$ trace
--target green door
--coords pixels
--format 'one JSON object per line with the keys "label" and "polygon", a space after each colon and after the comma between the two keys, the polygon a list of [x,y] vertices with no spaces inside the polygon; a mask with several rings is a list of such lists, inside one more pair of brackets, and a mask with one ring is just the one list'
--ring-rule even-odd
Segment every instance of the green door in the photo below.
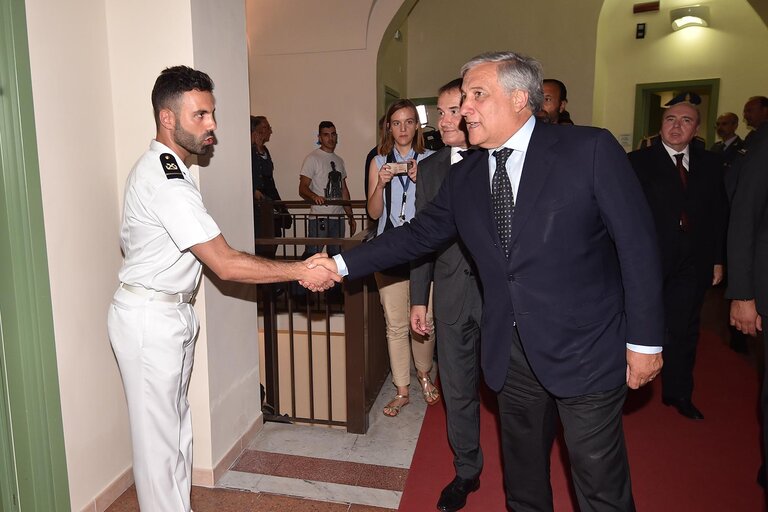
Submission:
{"label": "green door", "polygon": [[33,110],[24,0],[0,0],[0,512],[57,512],[70,510],[51,304]]}

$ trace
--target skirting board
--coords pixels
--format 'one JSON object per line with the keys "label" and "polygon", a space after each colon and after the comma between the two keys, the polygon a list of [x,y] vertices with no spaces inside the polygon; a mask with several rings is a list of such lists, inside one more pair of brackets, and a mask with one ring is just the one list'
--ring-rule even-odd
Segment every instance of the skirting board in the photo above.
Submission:
{"label": "skirting board", "polygon": [[[240,455],[244,451],[263,428],[263,414],[260,413],[252,425],[239,439],[235,441],[230,449],[220,460],[213,469],[205,469],[193,468],[192,480],[194,485],[209,487],[213,487]],[[81,512],[105,512],[134,482],[131,466],[115,479],[87,505],[81,509]]]}

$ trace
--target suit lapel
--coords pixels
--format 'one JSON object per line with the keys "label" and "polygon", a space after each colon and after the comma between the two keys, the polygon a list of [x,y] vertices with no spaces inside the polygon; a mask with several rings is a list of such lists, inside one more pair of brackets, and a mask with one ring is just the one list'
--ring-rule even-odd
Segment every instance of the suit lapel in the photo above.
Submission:
{"label": "suit lapel", "polygon": [[440,152],[436,155],[438,159],[435,163],[435,171],[434,176],[438,179],[435,181],[436,185],[435,193],[438,190],[440,185],[443,181],[446,176],[447,176],[450,164],[451,151],[449,147],[448,150]]}
{"label": "suit lapel", "polygon": [[467,196],[468,201],[468,205],[471,205],[471,212],[477,214],[478,218],[478,223],[481,224],[488,234],[493,243],[499,246],[499,239],[495,225],[495,221],[492,214],[488,160],[488,150],[480,149],[474,151],[465,158],[466,165],[470,170],[468,174],[468,182],[464,188],[464,192]]}
{"label": "suit lapel", "polygon": [[535,206],[537,200],[553,168],[555,152],[550,149],[558,140],[557,135],[547,125],[537,122],[534,129],[526,153],[520,183],[518,189],[518,195],[515,199],[515,207],[510,244],[516,240]]}

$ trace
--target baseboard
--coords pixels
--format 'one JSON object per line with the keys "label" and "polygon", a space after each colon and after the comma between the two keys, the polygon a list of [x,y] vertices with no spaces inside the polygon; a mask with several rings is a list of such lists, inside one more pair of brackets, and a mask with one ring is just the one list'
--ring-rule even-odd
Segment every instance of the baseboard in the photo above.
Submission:
{"label": "baseboard", "polygon": [[81,509],[81,512],[104,512],[111,505],[134,483],[132,468],[131,465],[120,475],[116,478],[103,490],[95,497],[93,501]]}
{"label": "baseboard", "polygon": [[213,487],[216,483],[232,465],[263,428],[263,414],[260,413],[254,422],[244,434],[237,440],[233,444],[216,465],[213,469],[209,469],[193,468],[192,477],[193,485],[208,487]]}
{"label": "baseboard", "polygon": [[[251,426],[232,446],[213,469],[207,469],[193,468],[193,485],[213,487],[239,456],[248,446],[263,428],[263,413],[259,415]],[[90,502],[82,508],[80,512],[104,512],[134,483],[132,465],[115,479]]]}

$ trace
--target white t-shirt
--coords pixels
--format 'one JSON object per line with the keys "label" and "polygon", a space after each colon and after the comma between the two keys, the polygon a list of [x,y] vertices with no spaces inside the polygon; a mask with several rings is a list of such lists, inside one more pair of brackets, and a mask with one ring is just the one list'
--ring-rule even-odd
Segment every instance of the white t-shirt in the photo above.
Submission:
{"label": "white t-shirt", "polygon": [[[327,199],[341,200],[343,183],[347,176],[343,159],[334,153],[329,153],[317,148],[307,155],[302,165],[300,175],[312,179],[309,187],[312,192]],[[344,214],[344,207],[339,205],[311,205],[310,212],[314,214],[336,215]]]}
{"label": "white t-shirt", "polygon": [[209,241],[220,234],[220,229],[205,209],[197,184],[182,160],[165,145],[153,140],[148,151],[141,156],[130,173],[126,183],[121,231],[121,245],[124,255],[124,261],[119,276],[121,282],[167,293],[191,293],[196,288],[201,270],[201,264],[188,249],[197,244]]}

